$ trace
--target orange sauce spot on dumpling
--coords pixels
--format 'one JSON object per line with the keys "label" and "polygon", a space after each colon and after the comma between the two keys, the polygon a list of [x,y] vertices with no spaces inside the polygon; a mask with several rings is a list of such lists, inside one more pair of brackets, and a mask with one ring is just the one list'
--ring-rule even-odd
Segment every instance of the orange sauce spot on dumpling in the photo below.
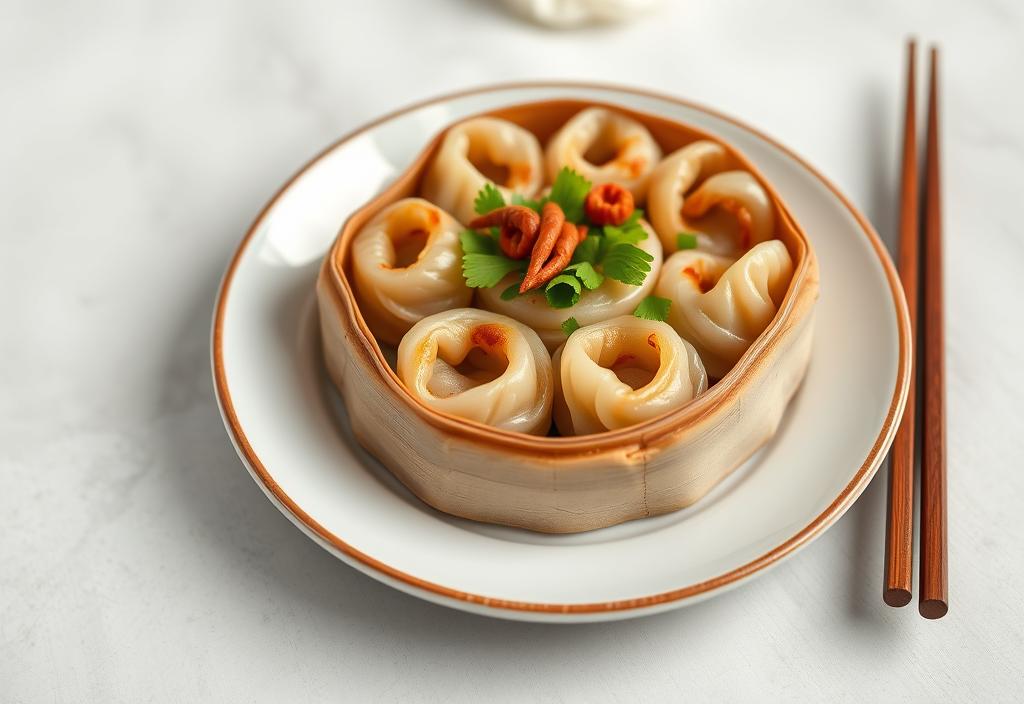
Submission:
{"label": "orange sauce spot on dumpling", "polygon": [[628,173],[630,177],[635,178],[641,175],[646,167],[647,161],[645,158],[640,156],[629,158],[629,153],[633,146],[639,144],[642,140],[638,137],[631,137],[624,140],[618,147],[616,154],[615,163],[620,166]]}
{"label": "orange sauce spot on dumpling", "polygon": [[474,328],[471,334],[470,339],[473,344],[485,350],[485,351],[503,345],[507,339],[506,331],[502,327],[492,324],[481,324]]}
{"label": "orange sauce spot on dumpling", "polygon": [[688,266],[682,269],[681,274],[689,279],[700,289],[702,293],[706,293],[714,287],[715,282],[704,276],[703,266],[699,270],[693,266]]}
{"label": "orange sauce spot on dumpling", "polygon": [[635,178],[642,174],[647,164],[646,159],[638,157],[629,161],[627,168],[631,176]]}
{"label": "orange sauce spot on dumpling", "polygon": [[635,355],[627,353],[618,356],[611,366],[612,369],[629,363],[636,359]]}
{"label": "orange sauce spot on dumpling", "polygon": [[396,211],[395,216],[405,221],[412,220],[417,221],[428,227],[432,228],[437,227],[440,223],[440,214],[436,208],[422,203],[414,203],[409,205],[407,209]]}
{"label": "orange sauce spot on dumpling", "polygon": [[524,162],[509,165],[509,176],[507,185],[514,188],[521,185],[525,185],[530,182],[532,175],[532,168],[530,164]]}

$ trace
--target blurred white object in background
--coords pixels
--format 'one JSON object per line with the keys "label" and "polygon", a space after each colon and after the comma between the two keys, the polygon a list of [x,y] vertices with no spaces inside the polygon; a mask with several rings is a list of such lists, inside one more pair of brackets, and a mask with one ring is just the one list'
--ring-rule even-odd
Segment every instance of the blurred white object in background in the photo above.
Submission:
{"label": "blurred white object in background", "polygon": [[662,0],[505,0],[506,5],[518,13],[537,22],[551,27],[566,28],[599,23],[609,23],[627,21],[659,4]]}

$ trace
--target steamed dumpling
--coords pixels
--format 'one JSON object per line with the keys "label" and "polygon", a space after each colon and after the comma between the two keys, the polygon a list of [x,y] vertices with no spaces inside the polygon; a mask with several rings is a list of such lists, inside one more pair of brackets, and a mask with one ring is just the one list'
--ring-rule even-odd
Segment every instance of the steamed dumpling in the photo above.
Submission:
{"label": "steamed dumpling", "polygon": [[[697,180],[723,170],[727,155],[724,147],[709,140],[699,140],[671,153],[656,167],[650,178],[646,213],[659,237],[666,252],[675,252],[677,233],[691,230],[681,217],[685,194],[692,189]],[[706,235],[700,236],[702,249],[708,249],[707,245],[711,244]]]}
{"label": "steamed dumpling", "polygon": [[384,343],[396,344],[417,321],[436,312],[469,305],[473,291],[467,287],[461,269],[462,251],[458,236],[463,227],[448,214],[424,199],[410,198],[398,201],[380,212],[356,234],[351,246],[351,267],[360,308],[374,336]]}
{"label": "steamed dumpling", "polygon": [[700,140],[683,147],[665,158],[651,176],[648,200],[648,215],[666,250],[676,251],[676,236],[681,232],[696,232],[700,249],[723,255],[737,256],[750,247],[773,237],[775,223],[773,207],[764,189],[748,171],[725,171],[726,152],[723,146],[707,140]]}
{"label": "steamed dumpling", "polygon": [[543,435],[550,429],[553,394],[553,376],[550,356],[534,331],[511,318],[476,309],[462,308],[436,314],[421,320],[403,337],[398,348],[397,374],[409,391],[429,406],[452,415],[511,431]]}
{"label": "steamed dumpling", "polygon": [[555,421],[561,435],[583,435],[621,428],[640,423],[681,407],[707,389],[707,376],[700,358],[693,346],[684,340],[666,323],[646,320],[626,315],[575,330],[555,356],[556,384]]}
{"label": "steamed dumpling", "polygon": [[532,133],[511,122],[497,118],[481,117],[465,121],[449,129],[423,181],[422,196],[453,214],[460,222],[468,222],[475,217],[474,200],[481,188],[488,182],[495,184],[508,202],[513,192],[528,197],[534,196],[542,185],[544,176],[540,143]]}
{"label": "steamed dumpling", "polygon": [[789,252],[780,240],[771,240],[755,246],[738,260],[693,250],[679,251],[665,261],[657,287],[657,295],[672,300],[668,321],[677,332],[697,348],[710,376],[722,378],[775,317],[794,271]]}
{"label": "steamed dumpling", "polygon": [[550,139],[545,152],[549,180],[553,181],[562,168],[568,166],[596,185],[614,182],[631,191],[637,203],[643,202],[647,190],[648,178],[662,156],[661,149],[648,130],[636,120],[604,108],[595,107],[582,110],[573,117]]}
{"label": "steamed dumpling", "polygon": [[582,327],[616,316],[631,314],[643,299],[652,293],[656,285],[662,262],[662,250],[660,242],[646,222],[641,220],[642,224],[648,233],[648,238],[637,243],[638,247],[652,256],[651,269],[641,286],[633,286],[607,277],[597,289],[584,291],[578,303],[570,308],[556,309],[548,305],[541,289],[504,301],[499,295],[517,280],[516,275],[512,273],[496,286],[477,290],[477,306],[509,316],[533,328],[550,351],[555,349],[566,339],[561,325],[570,316],[575,318]]}

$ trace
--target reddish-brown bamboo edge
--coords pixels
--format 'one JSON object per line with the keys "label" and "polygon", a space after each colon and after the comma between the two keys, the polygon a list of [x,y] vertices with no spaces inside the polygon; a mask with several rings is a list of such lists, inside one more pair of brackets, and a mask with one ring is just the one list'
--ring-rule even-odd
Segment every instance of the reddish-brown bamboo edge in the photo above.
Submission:
{"label": "reddish-brown bamboo edge", "polygon": [[[860,494],[874,475],[890,443],[905,403],[910,365],[909,317],[900,282],[885,247],[869,222],[835,185],[789,148],[737,119],[695,103],[653,91],[602,83],[548,81],[494,84],[447,94],[415,103],[387,114],[348,133],[315,156],[286,181],[259,213],[230,260],[219,290],[214,314],[212,344],[212,364],[215,390],[225,423],[241,455],[268,492],[299,522],[341,553],[388,578],[441,597],[497,609],[546,613],[580,614],[638,609],[692,597],[736,583],[777,562],[818,535],[838,519]],[[746,130],[775,147],[813,174],[840,200],[860,226],[883,266],[896,310],[899,343],[896,382],[889,408],[881,429],[864,462],[833,502],[810,523],[778,546],[748,563],[714,578],[673,590],[635,599],[575,604],[538,603],[493,598],[461,591],[407,574],[360,551],[329,531],[310,516],[283,491],[255,453],[239,422],[227,383],[223,357],[223,324],[230,285],[241,256],[267,213],[295,181],[334,149],[381,123],[425,106],[462,97],[501,90],[532,88],[588,89],[618,92],[653,98],[704,112]]]}

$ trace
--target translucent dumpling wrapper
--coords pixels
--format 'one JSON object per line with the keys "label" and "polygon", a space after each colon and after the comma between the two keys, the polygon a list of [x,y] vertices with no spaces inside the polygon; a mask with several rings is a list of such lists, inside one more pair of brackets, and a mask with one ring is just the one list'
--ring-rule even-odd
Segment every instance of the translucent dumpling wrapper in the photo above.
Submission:
{"label": "translucent dumpling wrapper", "polygon": [[545,151],[549,179],[553,181],[562,167],[570,167],[595,184],[616,183],[631,191],[637,203],[642,203],[646,195],[648,178],[662,156],[662,150],[645,126],[630,118],[605,108],[593,107],[582,110],[569,120],[549,141]]}
{"label": "translucent dumpling wrapper", "polygon": [[372,332],[380,341],[394,345],[417,322],[430,314],[469,305],[473,291],[467,287],[462,272],[462,252],[459,237],[462,227],[452,216],[425,200],[407,197],[381,211],[355,235],[351,245],[351,267],[360,308]]}
{"label": "translucent dumpling wrapper", "polygon": [[555,356],[556,384],[555,421],[561,435],[583,435],[622,428],[646,421],[682,407],[707,389],[707,375],[697,351],[667,324],[626,315],[575,330]]}
{"label": "translucent dumpling wrapper", "polygon": [[648,231],[648,237],[635,245],[652,256],[651,269],[642,284],[638,286],[628,284],[606,277],[602,284],[595,289],[583,291],[579,301],[570,308],[551,308],[545,299],[542,288],[509,300],[502,300],[501,293],[518,280],[517,275],[511,274],[494,287],[477,289],[477,304],[482,308],[515,318],[535,330],[549,350],[553,351],[566,340],[561,326],[569,316],[574,317],[582,327],[617,316],[631,314],[645,297],[653,293],[662,263],[662,246],[648,224],[641,219],[640,224]]}
{"label": "translucent dumpling wrapper", "polygon": [[477,309],[463,308],[435,314],[419,322],[403,337],[398,349],[397,373],[400,379],[414,396],[439,411],[506,430],[539,435],[545,435],[550,427],[553,396],[553,376],[550,356],[535,331],[508,317]]}
{"label": "translucent dumpling wrapper", "polygon": [[770,240],[753,247],[738,260],[694,250],[679,251],[665,261],[657,287],[657,295],[671,300],[668,321],[677,332],[696,347],[710,376],[720,379],[726,374],[774,318],[784,297],[793,273],[792,259],[785,245],[779,240]]}
{"label": "translucent dumpling wrapper", "polygon": [[528,198],[534,196],[543,185],[544,173],[541,147],[535,135],[511,122],[499,118],[479,117],[460,123],[449,129],[424,178],[422,189],[422,196],[450,212],[461,222],[468,222],[475,217],[474,200],[483,186],[488,183],[495,184],[509,203],[513,192]]}
{"label": "translucent dumpling wrapper", "polygon": [[[690,191],[701,177],[706,177],[724,170],[727,158],[726,150],[722,145],[708,140],[699,140],[677,150],[664,158],[655,169],[650,178],[646,214],[661,241],[666,252],[674,252],[677,248],[677,234],[684,231],[692,231],[690,225],[683,220],[682,213],[685,194]],[[703,250],[713,249],[714,244],[707,235],[698,234],[700,246]],[[729,250],[733,249],[732,243],[727,243]]]}
{"label": "translucent dumpling wrapper", "polygon": [[696,233],[700,250],[728,256],[738,256],[754,245],[772,238],[774,234],[775,220],[773,207],[765,190],[749,172],[740,170],[725,171],[727,153],[722,146],[707,140],[700,140],[677,150],[664,159],[651,176],[647,207],[647,213],[666,250],[677,250],[677,235],[681,232]]}

